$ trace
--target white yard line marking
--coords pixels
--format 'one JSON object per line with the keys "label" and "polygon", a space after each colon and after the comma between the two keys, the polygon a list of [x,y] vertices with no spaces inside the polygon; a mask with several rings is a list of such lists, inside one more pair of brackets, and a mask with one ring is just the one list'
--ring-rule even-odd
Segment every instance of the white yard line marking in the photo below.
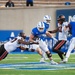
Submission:
{"label": "white yard line marking", "polygon": [[75,69],[75,63],[73,64],[74,63],[69,64],[65,64],[53,65],[49,64],[51,63],[47,63],[33,62],[25,62],[23,63],[10,64],[0,64],[0,69],[11,69],[24,70],[57,70],[70,69]]}

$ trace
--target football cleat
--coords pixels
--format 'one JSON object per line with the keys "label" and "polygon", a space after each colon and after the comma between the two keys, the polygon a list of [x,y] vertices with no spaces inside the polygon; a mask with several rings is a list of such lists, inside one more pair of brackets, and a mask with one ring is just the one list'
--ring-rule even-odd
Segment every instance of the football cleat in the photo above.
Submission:
{"label": "football cleat", "polygon": [[42,59],[41,57],[40,62],[45,63],[46,62],[43,57]]}
{"label": "football cleat", "polygon": [[50,61],[51,65],[57,65],[58,63],[52,60]]}

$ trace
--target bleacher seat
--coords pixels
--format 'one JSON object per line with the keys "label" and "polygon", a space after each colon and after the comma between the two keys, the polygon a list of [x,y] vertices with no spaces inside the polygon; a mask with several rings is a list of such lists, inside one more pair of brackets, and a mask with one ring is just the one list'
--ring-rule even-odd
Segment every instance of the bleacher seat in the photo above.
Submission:
{"label": "bleacher seat", "polygon": [[[75,5],[75,0],[65,0],[67,1],[63,0],[34,0],[34,6],[38,6],[42,5],[40,6],[45,5],[65,5],[65,2],[70,2],[72,4],[70,5]],[[26,0],[12,0],[14,3],[16,8],[17,7],[25,7],[26,5]],[[9,0],[0,0],[0,6],[5,6],[5,3]]]}

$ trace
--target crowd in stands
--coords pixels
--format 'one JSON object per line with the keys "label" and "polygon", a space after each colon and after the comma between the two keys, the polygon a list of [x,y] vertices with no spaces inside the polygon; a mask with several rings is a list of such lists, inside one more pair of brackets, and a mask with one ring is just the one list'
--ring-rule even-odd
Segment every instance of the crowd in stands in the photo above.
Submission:
{"label": "crowd in stands", "polygon": [[2,0],[4,1],[0,0],[0,7],[21,7],[28,6],[26,7],[32,6],[30,7],[34,6],[47,5],[47,6],[50,5],[74,5],[75,1],[74,3],[74,0],[66,0],[68,1],[62,0],[56,0],[58,1],[54,0],[53,1],[51,0]]}

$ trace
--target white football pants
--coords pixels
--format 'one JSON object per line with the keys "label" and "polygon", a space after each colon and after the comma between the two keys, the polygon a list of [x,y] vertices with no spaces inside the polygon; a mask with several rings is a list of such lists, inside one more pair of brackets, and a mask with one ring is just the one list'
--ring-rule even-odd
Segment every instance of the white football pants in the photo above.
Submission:
{"label": "white football pants", "polygon": [[70,45],[67,52],[66,57],[67,58],[69,58],[72,50],[75,48],[75,37],[73,37],[70,42]]}

